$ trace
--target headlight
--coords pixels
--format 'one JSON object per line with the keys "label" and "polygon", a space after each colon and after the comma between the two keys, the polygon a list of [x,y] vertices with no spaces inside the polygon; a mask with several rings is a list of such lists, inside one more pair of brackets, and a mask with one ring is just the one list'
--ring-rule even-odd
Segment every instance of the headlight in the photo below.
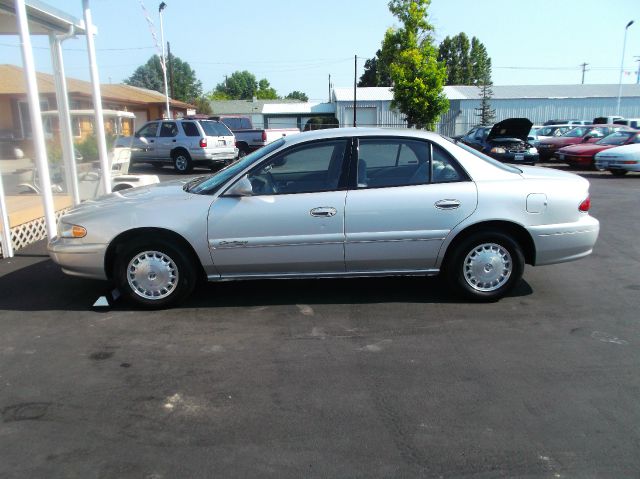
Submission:
{"label": "headlight", "polygon": [[506,152],[505,148],[499,147],[492,147],[490,151],[491,153],[502,154],[506,153]]}
{"label": "headlight", "polygon": [[87,232],[85,228],[79,225],[65,224],[67,223],[60,222],[58,229],[58,233],[60,238],[82,238],[86,236]]}
{"label": "headlight", "polygon": [[534,155],[538,153],[538,151],[535,147],[528,149],[528,153]]}

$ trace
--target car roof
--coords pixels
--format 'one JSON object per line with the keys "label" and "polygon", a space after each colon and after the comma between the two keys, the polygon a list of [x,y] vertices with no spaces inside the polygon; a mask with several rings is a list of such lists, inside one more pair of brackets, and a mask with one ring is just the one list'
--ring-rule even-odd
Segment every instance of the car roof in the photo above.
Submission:
{"label": "car roof", "polygon": [[373,137],[378,136],[407,137],[427,139],[433,139],[440,138],[441,135],[429,131],[412,129],[408,128],[402,129],[359,127],[348,127],[344,128],[337,128],[302,132],[299,134],[283,137],[286,142],[291,145],[298,143],[314,140],[341,138],[346,136],[351,137]]}

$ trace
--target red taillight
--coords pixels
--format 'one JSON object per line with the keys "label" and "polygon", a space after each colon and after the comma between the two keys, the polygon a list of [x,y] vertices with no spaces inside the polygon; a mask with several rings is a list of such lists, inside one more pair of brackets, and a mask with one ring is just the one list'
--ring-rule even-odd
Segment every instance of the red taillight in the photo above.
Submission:
{"label": "red taillight", "polygon": [[262,133],[262,141],[265,142],[267,141],[267,135],[265,130],[263,130]]}
{"label": "red taillight", "polygon": [[591,204],[591,200],[589,195],[579,206],[579,211],[586,212],[588,212],[590,208]]}
{"label": "red taillight", "polygon": [[202,148],[206,148],[207,146],[207,138],[205,137],[200,139],[199,146]]}

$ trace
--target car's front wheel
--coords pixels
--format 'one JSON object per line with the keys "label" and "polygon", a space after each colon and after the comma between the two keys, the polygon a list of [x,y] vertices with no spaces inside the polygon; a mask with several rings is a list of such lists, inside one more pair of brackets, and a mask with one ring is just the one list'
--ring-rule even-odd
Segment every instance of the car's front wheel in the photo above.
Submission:
{"label": "car's front wheel", "polygon": [[502,232],[478,232],[464,239],[456,245],[445,267],[449,282],[453,288],[470,299],[484,301],[495,301],[506,295],[521,278],[524,268],[524,256],[518,243]]}
{"label": "car's front wheel", "polygon": [[151,240],[138,239],[132,242],[122,251],[116,262],[114,274],[117,285],[127,299],[145,308],[152,309],[165,308],[174,305],[183,300],[193,291],[197,278],[196,269],[188,254],[181,248],[175,246],[162,238]]}

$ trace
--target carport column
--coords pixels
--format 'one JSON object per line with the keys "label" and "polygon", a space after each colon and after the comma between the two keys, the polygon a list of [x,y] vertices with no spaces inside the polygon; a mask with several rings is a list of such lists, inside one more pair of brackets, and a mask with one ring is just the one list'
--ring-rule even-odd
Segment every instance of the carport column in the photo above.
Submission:
{"label": "carport column", "polygon": [[66,181],[68,191],[71,191],[74,205],[78,205],[80,201],[78,186],[77,171],[69,106],[68,93],[65,79],[64,68],[61,44],[63,40],[72,36],[73,27],[68,36],[59,36],[52,32],[49,35],[50,46],[54,76],[59,120],[61,136],[61,140],[64,159]]}
{"label": "carport column", "polygon": [[44,215],[47,233],[50,239],[56,235],[56,229],[55,212],[49,171],[48,166],[43,126],[32,48],[25,5],[24,0],[15,0],[15,8],[20,32],[21,46],[27,86],[27,92],[31,124],[36,157],[36,162],[40,180],[40,186],[44,210]]}
{"label": "carport column", "polygon": [[111,193],[111,166],[109,162],[106,143],[102,103],[99,79],[96,58],[94,40],[94,27],[92,23],[91,11],[89,5],[89,0],[83,0],[83,4],[85,27],[92,86],[92,92],[95,115],[96,134],[98,143],[98,150],[102,173],[101,178],[105,194]]}
{"label": "carport column", "polygon": [[2,223],[2,230],[1,241],[3,257],[5,258],[9,258],[14,256],[11,238],[11,234],[5,198],[1,171],[0,174],[0,212]]}

